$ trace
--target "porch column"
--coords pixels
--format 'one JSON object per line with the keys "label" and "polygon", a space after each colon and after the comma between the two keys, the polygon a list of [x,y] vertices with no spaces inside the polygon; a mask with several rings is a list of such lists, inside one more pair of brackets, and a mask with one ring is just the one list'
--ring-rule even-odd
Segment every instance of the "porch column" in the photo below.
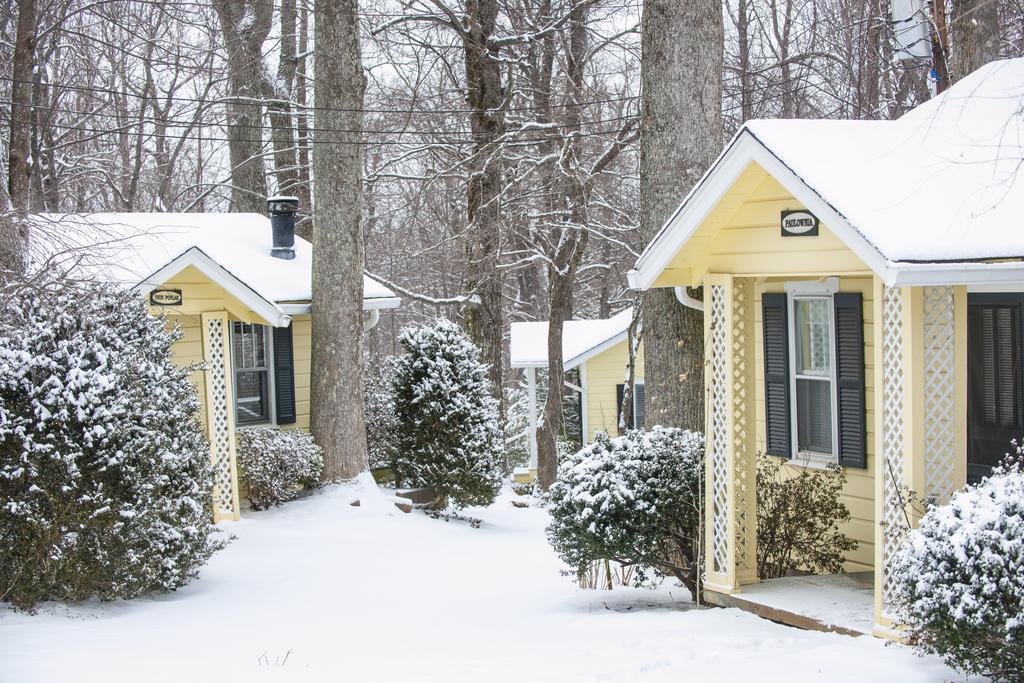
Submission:
{"label": "porch column", "polygon": [[751,279],[716,274],[705,277],[705,314],[704,319],[706,415],[705,502],[705,588],[724,593],[737,592],[742,584],[756,582],[756,506],[755,489],[756,475],[754,346],[754,287]]}
{"label": "porch column", "polygon": [[948,502],[953,492],[966,484],[967,412],[967,287],[931,286],[923,288],[924,372],[924,453],[922,494],[926,497],[933,497],[939,505]]}
{"label": "porch column", "polygon": [[214,474],[213,505],[214,521],[225,519],[238,520],[240,516],[235,447],[235,430],[232,385],[230,378],[230,355],[228,314],[224,311],[202,313],[203,354],[206,365],[205,376],[207,424]]}
{"label": "porch column", "polygon": [[921,499],[931,496],[944,503],[966,480],[966,289],[958,286],[888,287],[875,278],[875,316],[876,376],[875,413],[878,424],[875,435],[876,466],[875,507],[875,633],[884,636],[893,636],[895,582],[892,577],[893,560],[905,540],[905,530],[916,525],[922,513],[921,504],[912,505],[907,495],[912,492]]}
{"label": "porch column", "polygon": [[536,473],[538,464],[537,421],[536,369],[533,367],[526,367],[527,383],[528,421],[529,443],[529,468],[532,474]]}

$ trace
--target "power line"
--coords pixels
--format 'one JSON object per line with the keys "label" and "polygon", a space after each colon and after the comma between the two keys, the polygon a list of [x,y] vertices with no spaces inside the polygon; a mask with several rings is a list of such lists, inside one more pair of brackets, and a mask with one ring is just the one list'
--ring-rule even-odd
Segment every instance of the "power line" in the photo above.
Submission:
{"label": "power line", "polygon": [[[150,116],[131,117],[137,120],[116,123],[117,128],[140,126],[146,124],[161,125],[173,128],[187,128],[196,126],[250,129],[273,133],[277,131],[272,124],[233,124],[225,122],[192,121],[177,119],[161,119]],[[457,130],[428,131],[405,129],[398,130],[390,129],[349,129],[308,126],[304,130],[310,133],[318,132],[325,133],[347,133],[397,135],[414,135],[426,137],[432,137],[438,134],[472,135],[472,130]],[[118,113],[98,111],[94,112],[60,107],[39,107],[40,110],[76,116],[88,117],[121,118]],[[630,116],[619,116],[607,118],[582,121],[577,125],[584,126],[625,121],[636,117]],[[35,105],[15,103],[9,100],[0,100],[0,104],[13,107],[19,107],[31,110],[36,109]],[[288,126],[287,130],[297,130],[297,126]],[[561,127],[555,122],[551,122],[552,128]]]}
{"label": "power line", "polygon": [[[469,139],[451,139],[419,143],[397,140],[318,140],[307,137],[300,145],[355,145],[374,146],[419,144],[425,147],[445,145],[471,145],[480,141]],[[176,135],[172,133],[142,132],[143,137],[204,142],[232,142],[231,138],[219,136],[191,135]],[[50,126],[61,130],[88,133],[95,138],[105,135],[114,135],[127,132],[124,128],[112,130],[62,124],[50,124]],[[550,138],[516,138],[517,131],[509,131],[498,144],[517,146],[550,142]],[[611,136],[618,133],[618,129],[608,131],[574,132],[574,136],[587,138]],[[361,135],[354,131],[350,131],[345,134]],[[265,146],[270,142],[261,140],[261,145]],[[129,124],[125,127],[134,127],[141,124]],[[295,146],[300,146],[297,141]],[[383,132],[387,134],[395,133]]]}
{"label": "power line", "polygon": [[[261,98],[257,101],[246,101],[253,98],[240,98],[230,95],[209,100],[200,98],[177,96],[147,95],[109,88],[53,83],[49,83],[45,86],[61,89],[102,93],[160,102],[175,101],[197,103],[209,106],[220,104],[229,104],[260,107],[270,106],[275,103],[286,103],[290,106],[309,111],[320,111],[411,114],[437,114],[441,113],[460,114],[471,114],[477,112],[472,108],[423,110],[377,109],[369,108],[359,109],[303,105],[285,100],[266,100]],[[577,106],[587,106],[625,102],[639,99],[639,96],[631,95],[614,98],[606,98],[570,104],[552,104],[548,108],[559,109]],[[542,111],[539,107],[533,105],[502,108],[502,112],[522,111]],[[1,75],[0,80],[12,83],[25,83],[37,86],[36,81],[24,81]]]}

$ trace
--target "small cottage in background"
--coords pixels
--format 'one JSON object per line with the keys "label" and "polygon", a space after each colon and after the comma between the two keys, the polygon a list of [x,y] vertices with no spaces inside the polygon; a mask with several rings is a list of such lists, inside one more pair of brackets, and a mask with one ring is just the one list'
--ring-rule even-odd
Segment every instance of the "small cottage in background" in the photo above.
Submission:
{"label": "small cottage in background", "polygon": [[[275,425],[309,428],[310,398],[312,297],[312,249],[310,243],[294,234],[295,197],[278,197],[268,200],[269,215],[232,213],[117,213],[42,215],[35,218],[50,224],[45,232],[67,234],[68,243],[59,246],[83,253],[81,267],[94,276],[133,290],[146,299],[153,315],[162,315],[181,328],[184,337],[173,346],[174,360],[183,365],[202,362],[206,368],[192,375],[202,406],[200,417],[207,434],[215,467],[214,519],[239,519],[238,478],[235,457],[235,429],[248,425]],[[398,307],[399,299],[378,281],[364,276],[363,308],[366,312],[365,330],[376,324],[381,310]]]}
{"label": "small cottage in background", "polygon": [[[634,288],[704,286],[706,413],[706,587],[712,600],[724,604],[761,604],[777,616],[791,609],[811,610],[825,620],[848,620],[850,630],[891,635],[893,608],[892,561],[902,541],[897,531],[905,519],[916,521],[920,509],[907,504],[906,489],[945,501],[969,480],[982,477],[1024,433],[1024,169],[1024,59],[991,63],[896,121],[750,121],[743,126],[638,260],[629,278]],[[842,466],[848,475],[843,500],[854,517],[843,531],[860,544],[847,558],[847,571],[864,573],[871,595],[861,610],[835,592],[813,593],[829,583],[802,579],[783,591],[756,585],[755,455],[762,451],[802,467]]]}
{"label": "small cottage in background", "polygon": [[[597,431],[617,435],[629,357],[628,330],[633,312],[628,309],[606,319],[565,321],[563,329],[563,363],[566,374],[566,387],[577,394],[579,401],[580,438],[583,443],[589,442]],[[538,406],[538,370],[546,370],[548,362],[547,353],[548,321],[511,323],[510,367],[524,369],[526,373],[529,444],[529,470],[516,474],[519,479],[532,480],[536,474],[537,464],[536,426],[542,406]],[[641,344],[636,353],[632,417],[628,426],[632,428],[643,424],[645,413],[643,354]]]}

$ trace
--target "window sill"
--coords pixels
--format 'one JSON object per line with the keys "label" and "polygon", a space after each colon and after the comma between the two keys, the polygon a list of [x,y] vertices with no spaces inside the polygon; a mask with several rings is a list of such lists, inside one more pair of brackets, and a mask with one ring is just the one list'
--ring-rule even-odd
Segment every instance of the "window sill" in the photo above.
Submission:
{"label": "window sill", "polygon": [[265,421],[247,422],[236,422],[235,425],[236,430],[246,428],[271,428],[275,426],[274,422],[263,420]]}
{"label": "window sill", "polygon": [[807,469],[812,469],[825,470],[831,467],[838,466],[838,460],[833,456],[824,454],[807,452],[800,452],[788,461],[789,464]]}

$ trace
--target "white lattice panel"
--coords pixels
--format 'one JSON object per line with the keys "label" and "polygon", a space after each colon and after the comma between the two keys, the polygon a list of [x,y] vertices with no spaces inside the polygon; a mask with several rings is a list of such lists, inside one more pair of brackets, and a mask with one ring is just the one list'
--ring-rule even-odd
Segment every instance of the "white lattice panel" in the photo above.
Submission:
{"label": "white lattice panel", "polygon": [[744,278],[734,278],[732,292],[732,379],[733,463],[735,482],[736,566],[750,573],[756,571],[756,507],[754,503],[756,470],[755,455],[750,447],[754,416],[750,408],[754,388],[751,384],[752,345],[751,314],[753,292],[749,280]]}
{"label": "white lattice panel", "polygon": [[904,408],[905,383],[904,316],[903,294],[900,288],[883,286],[882,322],[883,406],[882,427],[883,431],[881,464],[885,469],[883,476],[882,522],[884,526],[882,537],[882,598],[883,612],[888,615],[892,604],[893,584],[891,575],[893,558],[901,541],[896,531],[905,527],[901,488],[904,480],[904,424],[906,419]]}
{"label": "white lattice panel", "polygon": [[708,350],[710,356],[706,360],[710,374],[708,411],[710,431],[707,456],[711,464],[711,500],[712,570],[723,575],[729,571],[729,510],[728,481],[730,477],[728,451],[731,436],[728,432],[728,383],[731,379],[728,372],[729,352],[726,335],[726,323],[731,311],[727,310],[725,285],[711,285],[708,312],[710,316]]}
{"label": "white lattice panel", "polygon": [[206,369],[208,426],[212,460],[214,468],[214,503],[220,515],[238,513],[235,509],[233,460],[231,454],[233,443],[232,423],[228,384],[229,360],[225,355],[227,328],[225,321],[221,318],[213,317],[206,320],[207,346]]}
{"label": "white lattice panel", "polygon": [[946,502],[956,488],[956,433],[954,299],[953,288],[949,286],[924,287],[923,298],[924,332],[924,473],[925,495],[934,496],[941,502]]}

